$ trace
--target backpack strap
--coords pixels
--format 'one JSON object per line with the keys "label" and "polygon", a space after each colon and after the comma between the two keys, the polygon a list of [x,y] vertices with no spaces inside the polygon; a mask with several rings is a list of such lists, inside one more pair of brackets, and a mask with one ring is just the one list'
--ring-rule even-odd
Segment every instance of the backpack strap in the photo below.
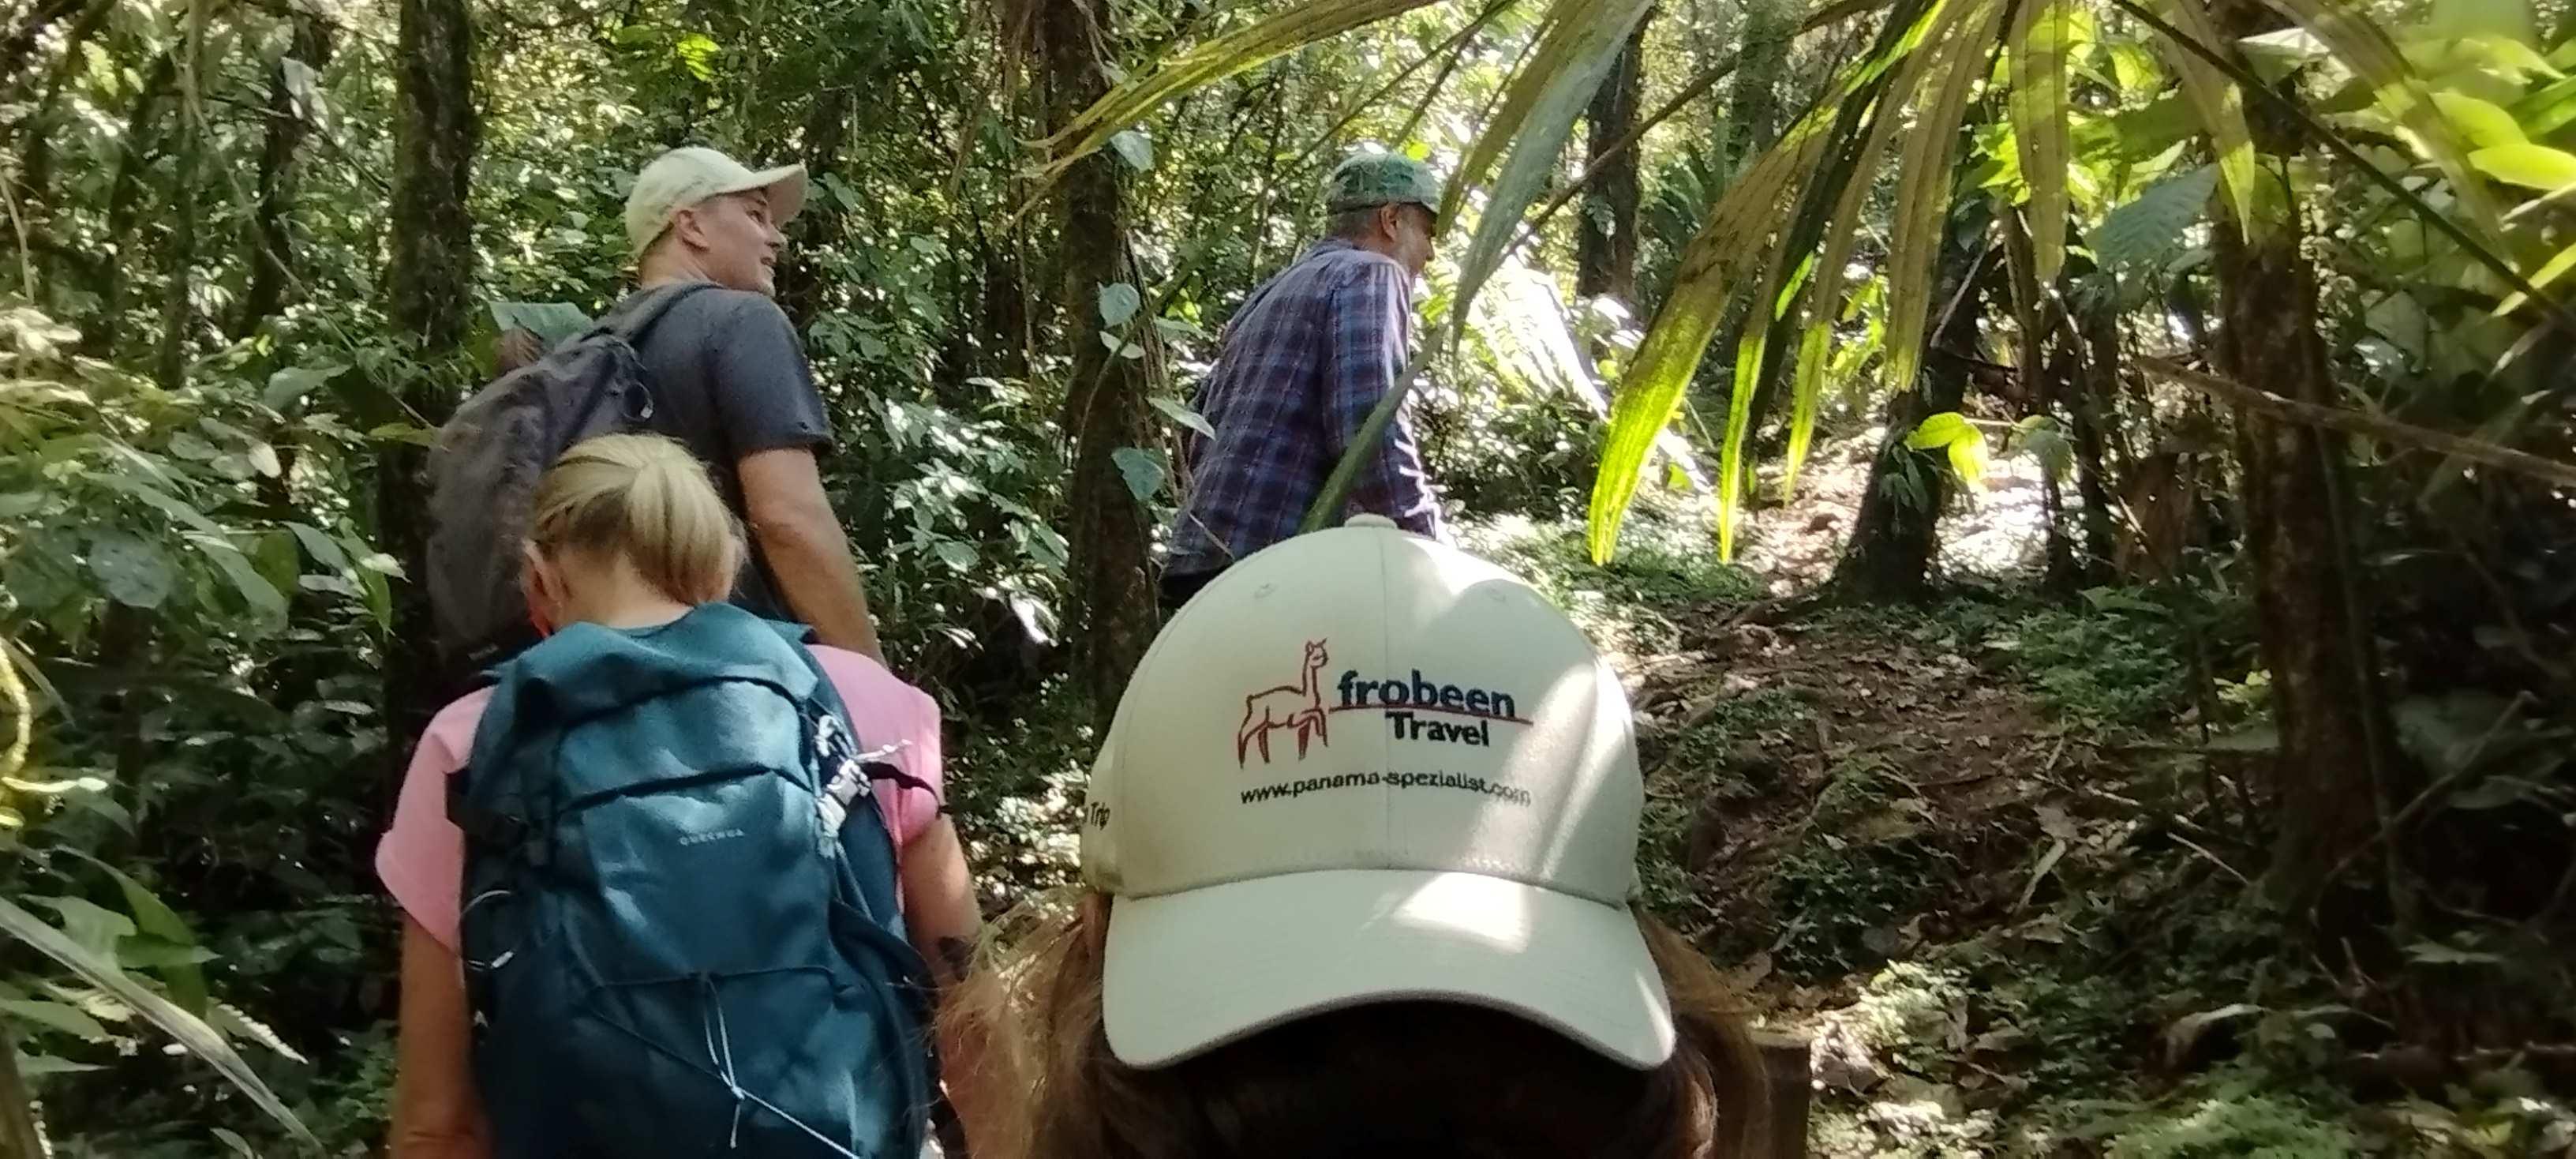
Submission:
{"label": "backpack strap", "polygon": [[632,346],[641,342],[670,310],[681,301],[701,290],[717,288],[716,283],[703,280],[691,280],[640,291],[635,297],[634,306],[622,313],[615,311],[594,326],[589,334],[593,336],[615,336]]}
{"label": "backpack strap", "polygon": [[[857,729],[854,718],[840,698],[836,687],[812,650],[814,631],[808,626],[796,623],[763,619],[789,643],[815,676],[817,683],[817,698],[836,714],[855,742],[864,744],[864,738]],[[936,787],[886,761],[865,759],[863,755],[859,765],[871,781],[891,782],[900,788],[920,790],[931,794],[939,812],[946,812],[946,803]]]}

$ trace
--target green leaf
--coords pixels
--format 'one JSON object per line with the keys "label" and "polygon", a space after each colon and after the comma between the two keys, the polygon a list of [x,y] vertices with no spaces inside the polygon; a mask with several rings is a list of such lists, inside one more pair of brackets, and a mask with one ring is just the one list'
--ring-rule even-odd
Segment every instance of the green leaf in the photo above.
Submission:
{"label": "green leaf", "polygon": [[1917,106],[1917,121],[1905,144],[1886,268],[1889,290],[1886,355],[1887,381],[1897,390],[1912,389],[1925,343],[1935,273],[1934,264],[1951,198],[1953,169],[1958,133],[1974,81],[1981,79],[1984,55],[1992,43],[1991,31],[2002,15],[1999,2],[1964,3],[1962,21],[1941,44],[1942,60],[1931,72],[1939,81]]}
{"label": "green leaf", "polygon": [[2406,946],[2405,953],[2409,959],[2418,963],[2441,965],[2478,965],[2502,963],[2503,959],[2497,954],[2428,941],[2419,941]]}
{"label": "green leaf", "polygon": [[1121,127],[1136,124],[1159,105],[1192,90],[1259,65],[1278,56],[1330,38],[1342,32],[1429,5],[1437,0],[1316,0],[1291,7],[1163,61],[1143,77],[1124,79],[1042,143],[1052,157],[1037,183],[1042,187],[1076,161],[1101,147]]}
{"label": "green leaf", "polygon": [[2511,113],[2496,105],[2469,95],[2451,91],[2438,91],[2431,98],[2444,115],[2475,145],[2482,149],[2526,143],[2526,137]]}
{"label": "green leaf", "polygon": [[[101,1065],[74,1062],[49,1055],[22,1055],[18,1055],[18,1070],[23,1077],[34,1078],[57,1074],[88,1073],[104,1069]],[[40,1150],[30,1150],[20,1152],[26,1154],[40,1154]]]}
{"label": "green leaf", "polygon": [[[1828,356],[1836,316],[1848,318],[1866,295],[1883,289],[1885,283],[1871,279],[1846,302],[1843,290],[1868,192],[1875,186],[1879,163],[1899,127],[1906,122],[1903,111],[1938,52],[1920,49],[1908,55],[1876,102],[1867,135],[1854,158],[1853,170],[1828,218],[1814,275],[1816,283],[1808,326],[1798,345],[1793,377],[1792,413],[1780,494],[1782,503],[1788,503],[1812,446],[1815,422],[1825,381],[1837,365]],[[1884,329],[1873,319],[1862,342],[1844,352],[1875,350]],[[1869,355],[1863,352],[1852,361],[1853,370]]]}
{"label": "green leaf", "polygon": [[143,482],[119,473],[104,473],[92,476],[101,484],[129,495],[170,516],[186,527],[209,536],[221,536],[224,531],[195,508]]}
{"label": "green leaf", "polygon": [[307,1059],[286,1043],[274,1029],[227,1003],[213,1003],[209,1017],[210,1023],[229,1037],[248,1039],[289,1060],[299,1063],[308,1063]]}
{"label": "green leaf", "polygon": [[719,46],[712,38],[702,33],[693,32],[681,36],[674,44],[674,55],[690,75],[700,82],[712,82],[714,78],[714,60],[719,52]]}
{"label": "green leaf", "polygon": [[243,598],[248,609],[262,621],[283,622],[287,609],[286,601],[276,586],[272,585],[241,551],[218,535],[193,534],[185,537],[218,565]]}
{"label": "green leaf", "polygon": [[1916,450],[1924,450],[1947,447],[1963,439],[1982,438],[1972,424],[1959,412],[1942,412],[1925,418],[1906,438],[1906,447]]}
{"label": "green leaf", "polygon": [[324,385],[349,369],[348,365],[334,363],[310,367],[285,368],[272,374],[262,397],[262,403],[272,410],[285,411],[312,391]]}
{"label": "green leaf", "polygon": [[318,1141],[211,1026],[133,980],[104,955],[93,953],[5,897],[0,897],[0,931],[19,939],[131,1007],[177,1040],[182,1047],[210,1064],[307,1146],[319,1147]]}
{"label": "green leaf", "polygon": [[933,552],[953,570],[963,573],[972,569],[979,555],[972,545],[955,539],[939,539],[933,545]]}
{"label": "green leaf", "polygon": [[1961,482],[1971,487],[1982,488],[1989,460],[1988,447],[1982,435],[1972,429],[1969,436],[1947,444],[1947,454],[1951,468]]}
{"label": "green leaf", "polygon": [[2152,184],[2133,200],[2109,211],[2090,237],[2098,265],[2114,270],[2141,267],[2154,263],[2180,245],[2184,230],[2203,216],[2220,172],[2212,166],[2203,166]]}
{"label": "green leaf", "polygon": [[81,898],[80,897],[33,897],[28,901],[55,910],[62,920],[65,931],[81,947],[103,957],[112,958],[116,942],[137,932],[131,919]]}
{"label": "green leaf", "polygon": [[1125,283],[1113,283],[1101,286],[1098,292],[1098,306],[1104,327],[1114,328],[1122,326],[1136,316],[1142,305],[1141,295],[1135,286]]}
{"label": "green leaf", "polygon": [[1154,153],[1151,138],[1140,129],[1127,129],[1114,134],[1109,139],[1109,145],[1131,168],[1140,172],[1150,170],[1154,164]]}
{"label": "green leaf", "polygon": [[1844,102],[1915,51],[1942,14],[1964,10],[1936,3],[1926,7],[1840,77],[1836,85],[1729,186],[1683,251],[1671,287],[1619,383],[1587,513],[1587,548],[1595,562],[1607,562],[1615,552],[1619,528],[1647,469],[1648,456],[1679,409],[1684,394],[1748,269],[1759,269],[1771,257],[1783,207],[1791,203],[1800,178],[1816,170]]}
{"label": "green leaf", "polygon": [[106,596],[122,604],[145,609],[158,607],[172,592],[176,578],[170,561],[156,544],[122,531],[105,531],[92,538],[88,559],[90,571],[99,579]]}
{"label": "green leaf", "polygon": [[2010,450],[2030,453],[2050,479],[2063,479],[2073,466],[2074,446],[2056,422],[2047,416],[2035,415],[2021,420],[2016,426]]}
{"label": "green leaf", "polygon": [[[2535,289],[2544,289],[2576,266],[2576,245],[2571,245],[2551,258],[2528,277]],[[2518,291],[2503,300],[2492,312],[2492,316],[2500,317],[2511,313],[2529,301],[2529,296]]]}
{"label": "green leaf", "polygon": [[155,965],[172,988],[174,999],[190,1012],[205,1012],[209,998],[202,972],[194,968],[199,961],[212,959],[213,954],[198,949],[197,938],[185,919],[141,882],[99,858],[74,850],[66,850],[106,873],[117,884],[138,932],[172,946],[204,955],[203,959],[182,954]]}
{"label": "green leaf", "polygon": [[2576,120],[2576,77],[2557,81],[2517,101],[2512,110],[2518,128],[2528,136],[2546,136]]}
{"label": "green leaf", "polygon": [[110,1031],[94,1017],[68,1004],[46,1000],[0,999],[0,1013],[4,1013],[66,1033],[88,1042],[104,1042],[114,1037]]}
{"label": "green leaf", "polygon": [[434,428],[428,428],[409,423],[397,422],[382,424],[371,429],[366,433],[371,440],[406,443],[426,448],[435,448],[438,444],[439,432]]}
{"label": "green leaf", "polygon": [[2069,168],[2067,54],[2074,5],[2072,0],[2024,0],[2016,17],[2013,39],[2013,89],[2007,95],[2021,172],[2031,191],[2027,227],[2032,243],[2032,258],[2038,284],[2053,285],[2063,261],[2068,211],[2067,177]]}
{"label": "green leaf", "polygon": [[2344,0],[2276,0],[2276,4],[2331,47],[2338,61],[2369,85],[2380,108],[2410,131],[2418,148],[2447,178],[2453,198],[2468,215],[2470,230],[2492,245],[2502,236],[2502,223],[2491,192],[2480,178],[2474,161],[2463,156],[2462,143],[2431,100],[2431,93],[2387,33],[2360,4]]}
{"label": "green leaf", "polygon": [[2537,144],[2523,143],[2482,148],[2469,154],[2470,164],[2483,173],[2507,183],[2554,193],[2576,185],[2576,154]]}
{"label": "green leaf", "polygon": [[1168,398],[1154,397],[1149,400],[1154,407],[1176,423],[1212,440],[1215,436],[1215,431],[1209,420],[1186,404]]}
{"label": "green leaf", "polygon": [[[2185,48],[2159,39],[2159,45],[2176,72],[2185,99],[2209,133],[2217,161],[2217,174],[2222,178],[2240,231],[2250,237],[2267,232],[2272,226],[2261,207],[2279,200],[2264,201],[2249,128],[2243,114],[2242,94],[2225,72]],[[2166,0],[2166,9],[2177,29],[2212,52],[2225,53],[2226,45],[2202,0]]]}
{"label": "green leaf", "polygon": [[1440,216],[1444,223],[1454,220],[1469,190],[1500,157],[1502,165],[1489,185],[1452,292],[1453,331],[1463,334],[1472,301],[1519,232],[1525,210],[1550,184],[1573,127],[1617,61],[1630,32],[1643,17],[1652,0],[1558,0],[1550,10],[1542,37],[1510,84],[1497,111],[1487,120],[1447,187]]}
{"label": "green leaf", "polygon": [[2518,84],[2533,76],[2541,76],[2555,80],[2565,77],[2565,72],[2553,65],[2518,36],[2488,33],[2464,37],[2457,43],[2461,49],[2487,62],[2503,75]]}
{"label": "green leaf", "polygon": [[298,522],[291,522],[286,525],[290,531],[317,563],[335,572],[346,570],[351,566],[350,560],[337,541],[321,530],[310,525]]}
{"label": "green leaf", "polygon": [[1167,472],[1159,453],[1135,447],[1121,447],[1112,452],[1112,460],[1121,473],[1130,492],[1140,504],[1150,502],[1162,488]]}
{"label": "green leaf", "polygon": [[568,302],[534,302],[496,299],[489,307],[496,328],[503,331],[518,329],[534,334],[549,349],[590,329],[596,323],[582,309]]}
{"label": "green leaf", "polygon": [[1817,411],[1821,396],[1827,360],[1826,353],[1833,331],[1831,319],[1821,318],[1807,326],[1799,345],[1793,380],[1793,410],[1780,493],[1781,500],[1785,505],[1793,494],[1797,479],[1811,448]]}

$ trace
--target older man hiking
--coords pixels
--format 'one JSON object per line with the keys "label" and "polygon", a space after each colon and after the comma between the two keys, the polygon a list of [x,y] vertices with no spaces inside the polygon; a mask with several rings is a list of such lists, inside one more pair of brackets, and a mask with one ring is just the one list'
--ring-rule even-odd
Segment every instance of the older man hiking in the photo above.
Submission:
{"label": "older man hiking", "polygon": [[824,644],[882,658],[858,566],[818,476],[817,454],[831,443],[830,424],[798,335],[772,297],[782,227],[803,207],[807,180],[801,164],[754,172],[713,148],[678,148],[663,154],[640,172],[625,205],[624,224],[640,270],[640,290],[610,314],[613,318],[657,293],[681,294],[635,344],[657,404],[651,424],[706,462],[727,503],[745,523],[751,549],[734,601],[761,615],[804,622]]}
{"label": "older man hiking", "polygon": [[[1177,607],[1232,563],[1292,535],[1371,410],[1395,384],[1407,362],[1413,319],[1412,286],[1431,255],[1440,188],[1428,167],[1400,155],[1353,156],[1335,168],[1327,181],[1328,236],[1251,294],[1229,324],[1215,365],[1198,396],[1198,408],[1213,427],[1213,437],[1191,436],[1183,448],[1194,482],[1188,501],[1176,518],[1161,593],[1167,609]],[[1349,494],[1350,512],[1382,514],[1412,533],[1446,539],[1437,495],[1428,480],[1408,414],[1400,408],[1381,445],[1368,451]]]}

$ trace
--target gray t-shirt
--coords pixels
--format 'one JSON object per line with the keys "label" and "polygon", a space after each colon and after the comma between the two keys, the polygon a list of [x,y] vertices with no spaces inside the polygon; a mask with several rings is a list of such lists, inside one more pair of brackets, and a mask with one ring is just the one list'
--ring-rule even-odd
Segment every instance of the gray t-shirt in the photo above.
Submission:
{"label": "gray t-shirt", "polygon": [[[822,453],[832,442],[829,422],[794,325],[770,298],[756,293],[713,287],[693,290],[670,307],[636,345],[655,396],[654,429],[680,442],[707,465],[727,505],[740,518],[746,513],[737,465],[743,457],[764,451],[803,446]],[[785,620],[797,619],[779,592],[754,541],[733,602],[760,615]],[[611,312],[612,318],[633,306],[632,295]]]}

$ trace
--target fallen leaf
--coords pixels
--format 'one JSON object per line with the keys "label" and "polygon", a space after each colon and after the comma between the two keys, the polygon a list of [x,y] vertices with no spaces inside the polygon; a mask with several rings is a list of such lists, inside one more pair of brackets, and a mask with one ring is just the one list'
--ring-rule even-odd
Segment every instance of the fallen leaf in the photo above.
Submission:
{"label": "fallen leaf", "polygon": [[2193,1049],[2212,1027],[2231,1020],[2263,1012],[2264,1007],[2247,1003],[2236,1003],[2223,1007],[2186,1016],[2166,1028],[2162,1035],[2167,1068],[2179,1069],[2191,1055]]}
{"label": "fallen leaf", "polygon": [[2069,847],[2064,839],[2052,838],[2048,849],[2043,853],[2014,909],[2018,910],[2028,907],[2041,882],[2061,860]]}

